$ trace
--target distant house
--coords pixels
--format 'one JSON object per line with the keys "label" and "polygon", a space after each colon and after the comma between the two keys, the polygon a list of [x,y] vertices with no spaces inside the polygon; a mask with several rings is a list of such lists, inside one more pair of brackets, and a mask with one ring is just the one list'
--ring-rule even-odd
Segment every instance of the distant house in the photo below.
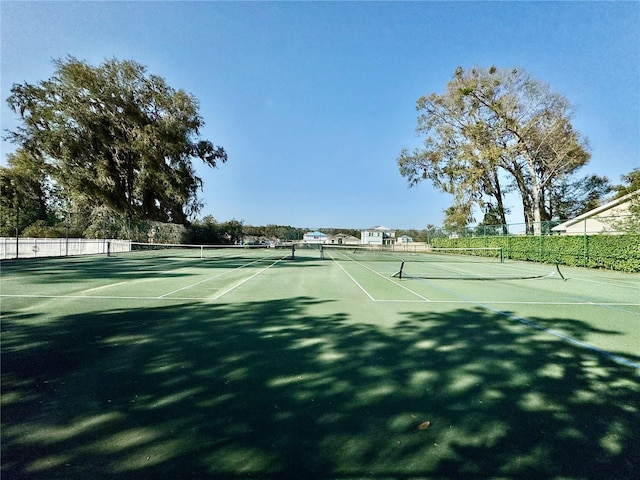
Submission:
{"label": "distant house", "polygon": [[394,245],[396,241],[395,235],[395,231],[383,226],[377,226],[370,229],[361,231],[361,245],[375,245],[379,246]]}
{"label": "distant house", "polygon": [[397,238],[397,243],[404,244],[413,242],[413,238],[406,235],[403,235]]}
{"label": "distant house", "polygon": [[303,234],[303,242],[310,244],[325,244],[328,237],[329,236],[319,231],[314,231]]}
{"label": "distant house", "polygon": [[357,237],[345,234],[340,233],[335,235],[328,235],[325,243],[329,244],[344,245],[359,245],[361,241]]}
{"label": "distant house", "polygon": [[602,234],[613,234],[621,232],[621,227],[627,219],[631,218],[631,208],[632,202],[640,200],[640,190],[628,194],[613,200],[597,208],[587,212],[552,228],[552,232],[567,235]]}

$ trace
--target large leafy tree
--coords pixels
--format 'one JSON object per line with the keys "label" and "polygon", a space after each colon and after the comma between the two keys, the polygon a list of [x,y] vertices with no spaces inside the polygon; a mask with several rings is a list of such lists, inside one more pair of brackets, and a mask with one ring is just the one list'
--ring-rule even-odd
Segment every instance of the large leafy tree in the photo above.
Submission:
{"label": "large leafy tree", "polygon": [[52,215],[55,210],[55,206],[51,204],[54,198],[50,185],[47,181],[45,166],[41,158],[35,158],[22,149],[18,149],[15,153],[9,154],[7,158],[8,167],[0,167],[0,234],[6,236],[14,235],[21,232],[25,227],[37,222],[45,223],[53,220]]}
{"label": "large leafy tree", "polygon": [[544,201],[555,182],[571,175],[589,160],[588,143],[571,126],[572,110],[567,100],[521,70],[492,68],[486,69],[477,68],[469,71],[458,68],[442,96],[435,93],[417,100],[418,119],[417,132],[425,136],[424,145],[412,152],[403,149],[398,159],[400,172],[412,186],[427,179],[443,191],[454,195],[454,203],[447,215],[468,211],[470,206],[478,204],[484,211],[489,206],[497,219],[505,223],[508,209],[504,203],[505,194],[514,190],[519,192],[528,230],[532,231],[546,216]]}
{"label": "large leafy tree", "polygon": [[74,58],[54,61],[56,72],[50,79],[34,84],[13,84],[7,103],[22,119],[21,125],[5,137],[18,145],[33,158],[42,159],[46,167],[46,173],[62,195],[74,208],[107,210],[128,218],[183,223],[203,206],[196,195],[203,181],[196,175],[192,161],[197,158],[212,167],[228,159],[224,149],[200,138],[200,130],[204,123],[198,112],[198,103],[194,97],[181,90],[172,89],[160,76],[148,74],[145,67],[133,61],[108,60],[96,68]]}

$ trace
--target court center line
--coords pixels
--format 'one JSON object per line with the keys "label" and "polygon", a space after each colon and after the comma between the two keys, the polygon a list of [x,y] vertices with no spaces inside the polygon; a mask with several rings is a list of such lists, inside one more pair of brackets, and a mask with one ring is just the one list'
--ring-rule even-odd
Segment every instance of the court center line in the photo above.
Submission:
{"label": "court center line", "polygon": [[342,271],[360,288],[367,296],[370,300],[375,302],[376,301],[362,285],[355,280],[353,276],[349,274],[339,262],[335,262]]}
{"label": "court center line", "polygon": [[158,298],[163,298],[184,290],[188,289],[206,282],[220,277],[240,269],[245,268],[260,261],[263,259],[258,259],[251,262],[213,276],[180,288],[164,294],[157,297]]}
{"label": "court center line", "polygon": [[[421,295],[396,281],[374,270],[367,266],[356,261],[358,264],[374,273],[397,286],[407,291],[416,296],[422,300],[426,302],[430,302],[431,300]],[[378,301],[384,301],[383,299]]]}
{"label": "court center line", "polygon": [[[421,295],[393,280],[363,264],[355,260],[349,260],[372,272],[397,286],[402,288],[407,291],[421,299],[421,301],[430,302],[429,299]],[[369,292],[352,277],[344,268],[341,264],[340,260],[336,260],[332,255],[331,258],[349,277],[372,301],[376,302],[381,301],[383,302],[388,300],[378,300],[368,293]]]}
{"label": "court center line", "polygon": [[283,259],[278,259],[271,264],[259,271],[249,277],[244,279],[235,285],[213,297],[209,300],[216,300],[239,287],[250,280],[261,274],[281,261]]}

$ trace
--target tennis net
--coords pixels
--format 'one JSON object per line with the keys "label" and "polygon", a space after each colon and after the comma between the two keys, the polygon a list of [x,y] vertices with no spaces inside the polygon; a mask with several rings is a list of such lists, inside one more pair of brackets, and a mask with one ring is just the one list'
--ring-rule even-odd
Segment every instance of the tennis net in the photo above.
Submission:
{"label": "tennis net", "polygon": [[[523,265],[519,263],[505,263],[503,252],[501,248],[488,247],[484,248],[442,248],[406,249],[401,246],[380,246],[374,247],[364,246],[322,245],[321,258],[326,260],[358,262],[381,273],[386,273],[400,280],[406,279],[479,280],[518,280],[543,278],[558,274],[563,278],[557,266],[555,270],[551,270],[549,265]],[[377,262],[397,262],[392,268],[386,267],[387,264]]]}
{"label": "tennis net", "polygon": [[391,246],[356,246],[334,245],[322,245],[321,251],[321,259],[325,260],[375,262],[382,262],[386,261],[399,262],[403,261],[410,262],[439,262],[452,263],[456,262],[471,263],[502,263],[504,259],[502,249],[494,247],[480,248],[428,248],[421,250],[406,250]]}
{"label": "tennis net", "polygon": [[268,245],[264,244],[256,245],[208,245],[174,244],[145,243],[131,242],[130,251],[117,254],[138,258],[184,258],[221,260],[228,259],[293,259],[295,255],[295,246],[291,244]]}

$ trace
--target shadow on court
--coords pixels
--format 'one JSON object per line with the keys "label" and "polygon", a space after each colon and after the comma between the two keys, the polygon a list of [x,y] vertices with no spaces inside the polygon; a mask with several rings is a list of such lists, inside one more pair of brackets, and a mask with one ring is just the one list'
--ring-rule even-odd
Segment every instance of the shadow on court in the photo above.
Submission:
{"label": "shadow on court", "polygon": [[[2,477],[7,479],[194,478],[306,478],[422,478],[437,479],[520,478],[631,479],[640,469],[640,379],[635,370],[612,363],[606,359],[481,309],[461,309],[445,313],[405,313],[394,327],[380,328],[343,313],[313,314],[331,309],[332,303],[303,298],[239,304],[184,304],[145,309],[96,311],[84,315],[64,316],[37,327],[29,318],[6,313],[2,325]],[[577,339],[590,327],[579,321],[553,320]]]}
{"label": "shadow on court", "polygon": [[140,258],[129,254],[115,254],[111,256],[47,257],[2,261],[2,272],[7,275],[29,273],[20,279],[24,285],[36,289],[37,285],[58,284],[66,286],[71,283],[79,283],[97,279],[125,280],[146,279],[151,276],[157,278],[176,278],[191,277],[195,271],[202,273],[208,270],[214,271],[219,269],[230,270],[248,267],[292,268],[297,267],[306,269],[319,265],[319,254],[299,254],[292,260],[286,253],[266,251],[269,255],[262,257],[245,256],[204,258],[172,256],[164,257],[158,255]]}

